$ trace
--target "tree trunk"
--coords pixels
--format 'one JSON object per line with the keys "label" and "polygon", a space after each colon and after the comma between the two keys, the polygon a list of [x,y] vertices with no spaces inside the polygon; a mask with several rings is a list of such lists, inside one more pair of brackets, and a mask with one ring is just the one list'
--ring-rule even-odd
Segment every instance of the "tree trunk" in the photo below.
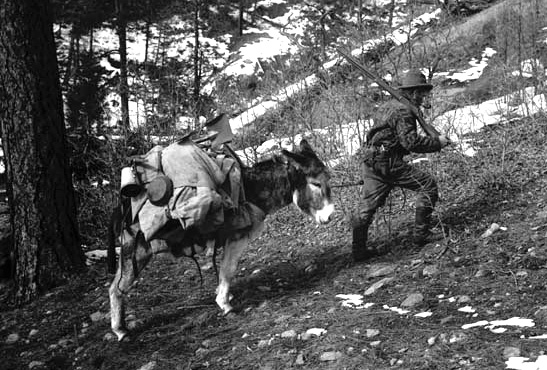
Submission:
{"label": "tree trunk", "polygon": [[75,50],[74,52],[75,35],[72,31],[70,35],[70,40],[66,65],[65,75],[64,79],[62,83],[65,88],[68,88],[69,81],[72,74],[72,64],[74,56]]}
{"label": "tree trunk", "polygon": [[150,39],[151,35],[150,28],[151,23],[148,19],[146,22],[145,31],[145,46],[144,59],[143,63],[146,69],[146,67],[148,62],[149,44]]}
{"label": "tree trunk", "polygon": [[65,126],[63,120],[63,109],[49,1],[13,0],[0,0],[0,93],[0,117],[8,186],[7,190],[12,224],[15,262],[15,298],[18,303],[28,302],[40,291],[61,283],[69,273],[85,268],[84,257],[80,245],[76,214],[76,204],[67,154]]}
{"label": "tree trunk", "polygon": [[122,126],[125,128],[129,128],[129,115],[128,100],[129,98],[127,76],[127,64],[126,29],[127,25],[125,15],[125,0],[116,0],[117,23],[119,43],[120,65],[120,78],[119,89],[121,108],[121,114]]}
{"label": "tree trunk", "polygon": [[240,37],[243,36],[244,22],[244,0],[239,0],[239,6],[238,29],[238,34]]}
{"label": "tree trunk", "polygon": [[363,19],[362,12],[362,6],[363,8],[362,0],[358,0],[358,29],[361,30],[362,30],[362,17]]}
{"label": "tree trunk", "polygon": [[195,40],[194,51],[194,89],[195,115],[195,127],[197,128],[199,124],[200,98],[200,85],[201,81],[200,70],[200,55],[199,50],[200,46],[199,41],[199,20],[200,0],[195,0],[194,27],[194,36]]}
{"label": "tree trunk", "polygon": [[393,22],[395,6],[395,0],[391,0],[391,2],[389,8],[389,18],[388,23],[390,30],[393,26]]}
{"label": "tree trunk", "polygon": [[93,47],[94,35],[94,31],[93,27],[91,27],[89,33],[89,47],[88,51],[90,56],[94,55],[93,54]]}

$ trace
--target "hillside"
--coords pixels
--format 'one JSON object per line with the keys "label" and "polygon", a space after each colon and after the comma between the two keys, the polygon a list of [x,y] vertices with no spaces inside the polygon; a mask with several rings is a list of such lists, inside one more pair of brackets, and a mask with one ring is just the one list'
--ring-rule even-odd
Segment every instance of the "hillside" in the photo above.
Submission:
{"label": "hillside", "polygon": [[[390,368],[413,369],[544,369],[530,365],[543,363],[547,322],[544,281],[547,253],[545,244],[547,213],[543,190],[547,184],[544,144],[547,134],[545,117],[518,121],[476,135],[484,144],[483,153],[463,165],[461,155],[448,151],[436,157],[437,166],[453,168],[441,178],[442,201],[438,214],[443,226],[451,229],[447,239],[418,251],[407,248],[413,207],[396,196],[373,230],[373,242],[385,247],[386,255],[356,265],[350,258],[350,231],[344,214],[353,208],[358,189],[350,186],[336,191],[337,218],[330,224],[318,227],[290,207],[268,219],[266,230],[257,242],[252,244],[242,261],[233,294],[237,313],[221,317],[214,302],[215,277],[212,269],[205,267],[203,286],[192,261],[158,258],[150,265],[129,297],[129,318],[134,328],[131,341],[118,343],[109,331],[107,287],[110,280],[101,264],[92,266],[86,276],[52,292],[27,307],[16,309],[4,306],[0,329],[5,369],[182,369],[386,369]],[[480,237],[493,222],[502,227],[490,237]],[[505,367],[510,357],[512,365],[520,361],[529,367]],[[502,168],[499,164],[499,153],[507,153]]]}
{"label": "hillside", "polygon": [[[543,100],[527,100],[524,88],[531,88],[537,97],[544,93],[545,53],[538,40],[545,39],[545,25],[537,26],[537,50],[514,53],[524,42],[501,47],[509,38],[500,37],[500,18],[491,18],[503,3],[519,7],[519,0],[499,1],[491,7],[470,17],[456,18],[449,28],[429,29],[441,33],[419,35],[421,44],[444,39],[448,44],[436,43],[436,52],[443,56],[438,75],[434,74],[436,106],[429,117],[447,120],[442,124],[459,143],[415,164],[433,173],[439,181],[441,200],[435,212],[438,230],[445,230],[445,238],[418,251],[409,247],[414,208],[412,193],[395,191],[371,227],[371,242],[383,249],[383,255],[362,263],[353,263],[350,252],[351,232],[348,220],[359,194],[357,164],[349,154],[331,167],[336,213],[330,224],[318,226],[291,205],[267,218],[265,231],[257,241],[251,244],[241,260],[233,292],[236,312],[223,317],[214,301],[216,277],[209,257],[199,256],[203,283],[193,261],[159,256],[150,264],[128,296],[130,339],[119,343],[110,331],[108,287],[112,278],[106,272],[104,261],[89,266],[89,271],[24,307],[12,307],[8,294],[9,282],[3,281],[0,290],[0,356],[2,369],[133,369],[138,370],[223,369],[547,369],[547,313],[545,283],[547,260],[547,204],[545,200],[547,119]],[[303,133],[302,126],[281,125],[297,118],[310,123],[303,125],[325,160],[337,159],[345,149],[327,140],[347,126],[352,136],[378,101],[376,91],[346,67],[327,75],[334,81],[311,99],[289,98],[289,107],[273,114],[280,126],[274,128],[276,139]],[[498,108],[494,115],[479,117],[477,113],[460,119],[471,125],[459,127],[450,112],[487,111],[479,104],[511,92],[516,94],[491,103]],[[90,223],[85,231],[99,248],[102,240],[96,224]],[[539,58],[531,78],[524,75],[523,61]],[[104,207],[106,195],[100,195],[94,208]],[[546,13],[547,2],[538,2],[542,14]],[[385,59],[391,61],[400,50],[396,48]],[[495,48],[496,54],[483,54],[486,48]],[[337,130],[331,132],[325,122],[331,122]],[[512,108],[523,106],[528,115]],[[475,79],[458,77],[475,74]],[[469,66],[471,54],[477,59]]]}

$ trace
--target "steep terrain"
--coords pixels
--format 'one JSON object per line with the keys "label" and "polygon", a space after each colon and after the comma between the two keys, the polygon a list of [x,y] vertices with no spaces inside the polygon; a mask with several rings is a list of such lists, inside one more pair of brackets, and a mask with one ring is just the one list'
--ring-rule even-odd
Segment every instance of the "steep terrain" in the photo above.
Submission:
{"label": "steep terrain", "polygon": [[[0,368],[5,369],[288,369],[546,369],[547,314],[545,280],[547,257],[547,203],[545,199],[547,118],[543,111],[531,117],[514,119],[467,134],[465,138],[476,153],[471,158],[450,147],[418,164],[438,177],[442,200],[436,210],[437,230],[445,230],[445,238],[416,251],[408,246],[413,217],[413,194],[395,191],[376,219],[370,238],[385,254],[362,264],[351,261],[349,216],[355,208],[360,187],[349,185],[335,188],[333,194],[337,208],[335,219],[328,225],[318,226],[291,206],[267,218],[266,231],[244,254],[233,292],[236,312],[222,317],[214,301],[215,275],[208,257],[201,257],[203,284],[193,261],[158,257],[149,265],[128,297],[128,318],[132,331],[130,339],[119,344],[109,329],[108,286],[111,280],[104,263],[90,265],[89,271],[24,307],[12,307],[8,294],[9,282],[4,281],[0,288]],[[332,169],[333,185],[353,184],[357,179],[357,164],[351,161]]]}
{"label": "steep terrain", "polygon": [[[395,193],[373,231],[373,242],[385,247],[386,255],[356,265],[350,258],[350,233],[346,217],[354,205],[358,187],[342,187],[334,193],[338,208],[336,219],[328,225],[317,226],[290,206],[268,219],[266,231],[244,256],[234,291],[237,312],[223,317],[214,304],[215,275],[203,258],[203,286],[192,260],[175,261],[159,258],[150,265],[129,297],[129,320],[134,328],[130,342],[118,343],[109,331],[107,289],[109,279],[103,265],[94,265],[86,276],[50,293],[27,307],[15,309],[4,300],[0,327],[3,367],[7,369],[199,369],[324,369],[501,369],[509,358],[530,363],[543,360],[545,339],[533,339],[547,333],[547,315],[545,285],[547,206],[543,192],[547,182],[544,145],[547,134],[547,119],[540,117],[518,121],[477,134],[476,139],[484,144],[472,160],[449,150],[432,158],[429,170],[452,167],[441,179],[442,202],[437,213],[448,237],[419,251],[407,248],[412,216],[412,195]],[[490,236],[480,237],[494,222],[502,227]],[[499,162],[500,153],[505,153],[505,161]]]}

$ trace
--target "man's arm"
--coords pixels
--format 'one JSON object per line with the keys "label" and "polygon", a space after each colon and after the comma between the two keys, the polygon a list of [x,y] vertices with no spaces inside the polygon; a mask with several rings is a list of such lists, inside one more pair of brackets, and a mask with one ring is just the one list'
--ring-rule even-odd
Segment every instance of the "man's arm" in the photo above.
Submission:
{"label": "man's arm", "polygon": [[409,110],[400,110],[400,113],[396,119],[395,125],[398,138],[402,146],[410,152],[423,153],[435,152],[440,151],[443,146],[441,141],[438,136],[435,137],[419,135],[417,131],[416,119],[413,113]]}

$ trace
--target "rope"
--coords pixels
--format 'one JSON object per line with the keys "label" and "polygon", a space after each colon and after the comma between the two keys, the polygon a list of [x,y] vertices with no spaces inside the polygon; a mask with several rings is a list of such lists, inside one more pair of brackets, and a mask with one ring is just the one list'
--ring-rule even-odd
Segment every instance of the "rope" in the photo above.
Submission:
{"label": "rope", "polygon": [[363,185],[364,183],[364,181],[362,180],[360,180],[356,182],[344,183],[336,185],[331,185],[331,188],[339,188],[355,186]]}

